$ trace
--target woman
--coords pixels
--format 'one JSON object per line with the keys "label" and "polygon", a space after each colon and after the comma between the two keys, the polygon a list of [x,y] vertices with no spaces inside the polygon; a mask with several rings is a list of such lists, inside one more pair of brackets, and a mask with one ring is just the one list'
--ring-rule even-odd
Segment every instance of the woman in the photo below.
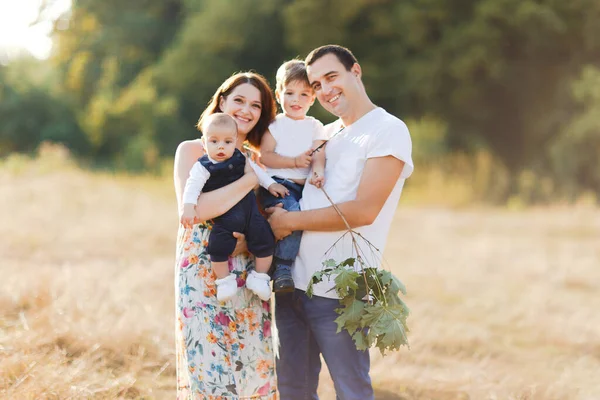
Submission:
{"label": "woman", "polygon": [[[251,168],[247,168],[244,176],[237,181],[221,189],[201,194],[198,203],[198,220],[206,222],[195,225],[192,229],[179,228],[175,271],[177,325],[176,330],[177,352],[177,399],[217,399],[230,400],[253,399],[272,400],[277,398],[273,346],[271,336],[271,316],[269,303],[262,301],[244,286],[246,270],[253,265],[254,259],[245,252],[229,259],[230,270],[237,275],[239,294],[231,301],[220,303],[216,300],[215,275],[211,269],[206,247],[211,225],[209,220],[224,213],[245,196],[257,183],[257,178]],[[244,140],[257,147],[270,122],[275,118],[276,106],[271,90],[263,77],[254,73],[239,73],[226,80],[216,92],[201,117],[198,126],[205,117],[216,112],[223,112],[232,116],[238,124],[238,146],[241,151]],[[192,166],[205,152],[199,139],[180,143],[175,156],[174,182],[179,207],[187,176]]]}

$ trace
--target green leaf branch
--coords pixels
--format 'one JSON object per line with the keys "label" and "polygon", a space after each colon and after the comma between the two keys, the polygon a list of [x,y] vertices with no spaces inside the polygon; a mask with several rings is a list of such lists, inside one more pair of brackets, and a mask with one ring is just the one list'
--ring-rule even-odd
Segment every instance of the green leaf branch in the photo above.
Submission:
{"label": "green leaf branch", "polygon": [[[369,265],[369,260],[382,261],[381,252],[362,235],[351,228],[342,212],[322,187],[321,189],[348,229],[331,247],[325,254],[326,258],[344,238],[349,234],[352,245],[353,256],[340,262],[328,257],[323,263],[323,269],[313,274],[307,289],[307,295],[312,298],[314,285],[324,281],[333,279],[335,285],[333,289],[340,298],[341,307],[336,309],[338,316],[335,321],[338,333],[344,330],[348,331],[359,350],[366,350],[371,347],[377,347],[383,356],[387,350],[397,350],[403,345],[409,347],[407,336],[408,329],[407,322],[410,310],[398,294],[406,295],[406,289],[403,283],[390,272],[375,265]],[[366,248],[373,257],[367,257]]]}

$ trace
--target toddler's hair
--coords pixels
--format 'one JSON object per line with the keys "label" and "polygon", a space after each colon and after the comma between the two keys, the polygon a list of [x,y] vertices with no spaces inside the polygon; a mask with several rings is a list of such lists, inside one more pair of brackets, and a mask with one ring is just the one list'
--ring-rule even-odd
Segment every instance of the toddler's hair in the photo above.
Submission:
{"label": "toddler's hair", "polygon": [[310,85],[307,75],[306,68],[304,61],[297,59],[293,59],[283,63],[278,69],[276,75],[276,89],[278,92],[282,92],[284,87],[288,85],[291,82],[297,81],[306,83],[309,87]]}

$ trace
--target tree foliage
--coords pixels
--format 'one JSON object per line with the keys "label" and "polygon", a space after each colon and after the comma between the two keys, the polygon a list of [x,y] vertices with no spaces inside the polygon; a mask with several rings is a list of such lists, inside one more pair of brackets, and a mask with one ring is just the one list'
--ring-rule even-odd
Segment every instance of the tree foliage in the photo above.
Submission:
{"label": "tree foliage", "polygon": [[375,345],[384,356],[386,350],[399,350],[401,346],[409,346],[407,337],[409,309],[399,296],[399,291],[406,295],[406,289],[399,279],[392,275],[389,271],[376,268],[356,268],[355,264],[360,257],[348,259],[339,263],[332,259],[324,261],[322,270],[312,275],[306,294],[312,297],[313,293],[313,285],[321,282],[325,279],[333,279],[335,284],[334,289],[339,297],[341,307],[335,310],[338,316],[335,321],[338,327],[337,333],[345,330],[350,334],[358,350],[366,350]]}
{"label": "tree foliage", "polygon": [[[32,151],[42,139],[59,140],[82,155],[93,159],[115,161],[129,168],[151,169],[160,157],[172,155],[179,141],[195,137],[194,123],[219,83],[236,71],[253,69],[265,75],[274,85],[274,73],[282,61],[296,56],[303,57],[313,48],[326,43],[339,43],[352,49],[362,65],[365,85],[373,101],[404,120],[437,121],[444,133],[414,140],[433,152],[473,152],[482,148],[494,155],[516,178],[525,171],[553,181],[558,192],[574,194],[587,190],[600,194],[595,160],[600,156],[596,143],[599,137],[595,74],[600,67],[600,3],[594,0],[457,0],[449,3],[441,0],[229,0],[146,0],[142,2],[122,2],[115,0],[80,0],[73,2],[67,29],[56,23],[54,56],[45,64],[53,70],[45,82],[13,73],[32,61],[15,62],[0,68],[1,96],[0,155],[12,151]],[[311,113],[327,122],[333,118],[316,105]]]}

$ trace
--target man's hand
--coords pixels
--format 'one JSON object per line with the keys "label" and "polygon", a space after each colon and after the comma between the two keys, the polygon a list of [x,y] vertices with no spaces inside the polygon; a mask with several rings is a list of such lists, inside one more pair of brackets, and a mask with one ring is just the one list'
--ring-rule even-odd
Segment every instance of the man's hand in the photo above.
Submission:
{"label": "man's hand", "polygon": [[290,235],[291,235],[292,231],[285,224],[285,218],[288,211],[284,210],[281,204],[277,204],[276,206],[268,208],[264,211],[269,215],[268,221],[270,224],[276,240],[280,240]]}
{"label": "man's hand", "polygon": [[312,175],[310,180],[309,183],[319,188],[323,187],[323,186],[325,182],[324,171],[321,171],[315,170]]}
{"label": "man's hand", "polygon": [[312,150],[309,150],[299,155],[294,158],[294,164],[296,168],[306,168],[310,166],[312,161],[312,155],[311,157]]}
{"label": "man's hand", "polygon": [[248,253],[247,243],[245,239],[245,235],[241,233],[237,232],[233,232],[233,236],[237,239],[237,242],[234,250],[231,255],[231,257],[235,257],[236,256],[244,253]]}
{"label": "man's hand", "polygon": [[269,186],[268,191],[274,196],[279,198],[280,197],[282,198],[288,195],[289,195],[289,190],[283,185],[278,183],[274,183]]}

